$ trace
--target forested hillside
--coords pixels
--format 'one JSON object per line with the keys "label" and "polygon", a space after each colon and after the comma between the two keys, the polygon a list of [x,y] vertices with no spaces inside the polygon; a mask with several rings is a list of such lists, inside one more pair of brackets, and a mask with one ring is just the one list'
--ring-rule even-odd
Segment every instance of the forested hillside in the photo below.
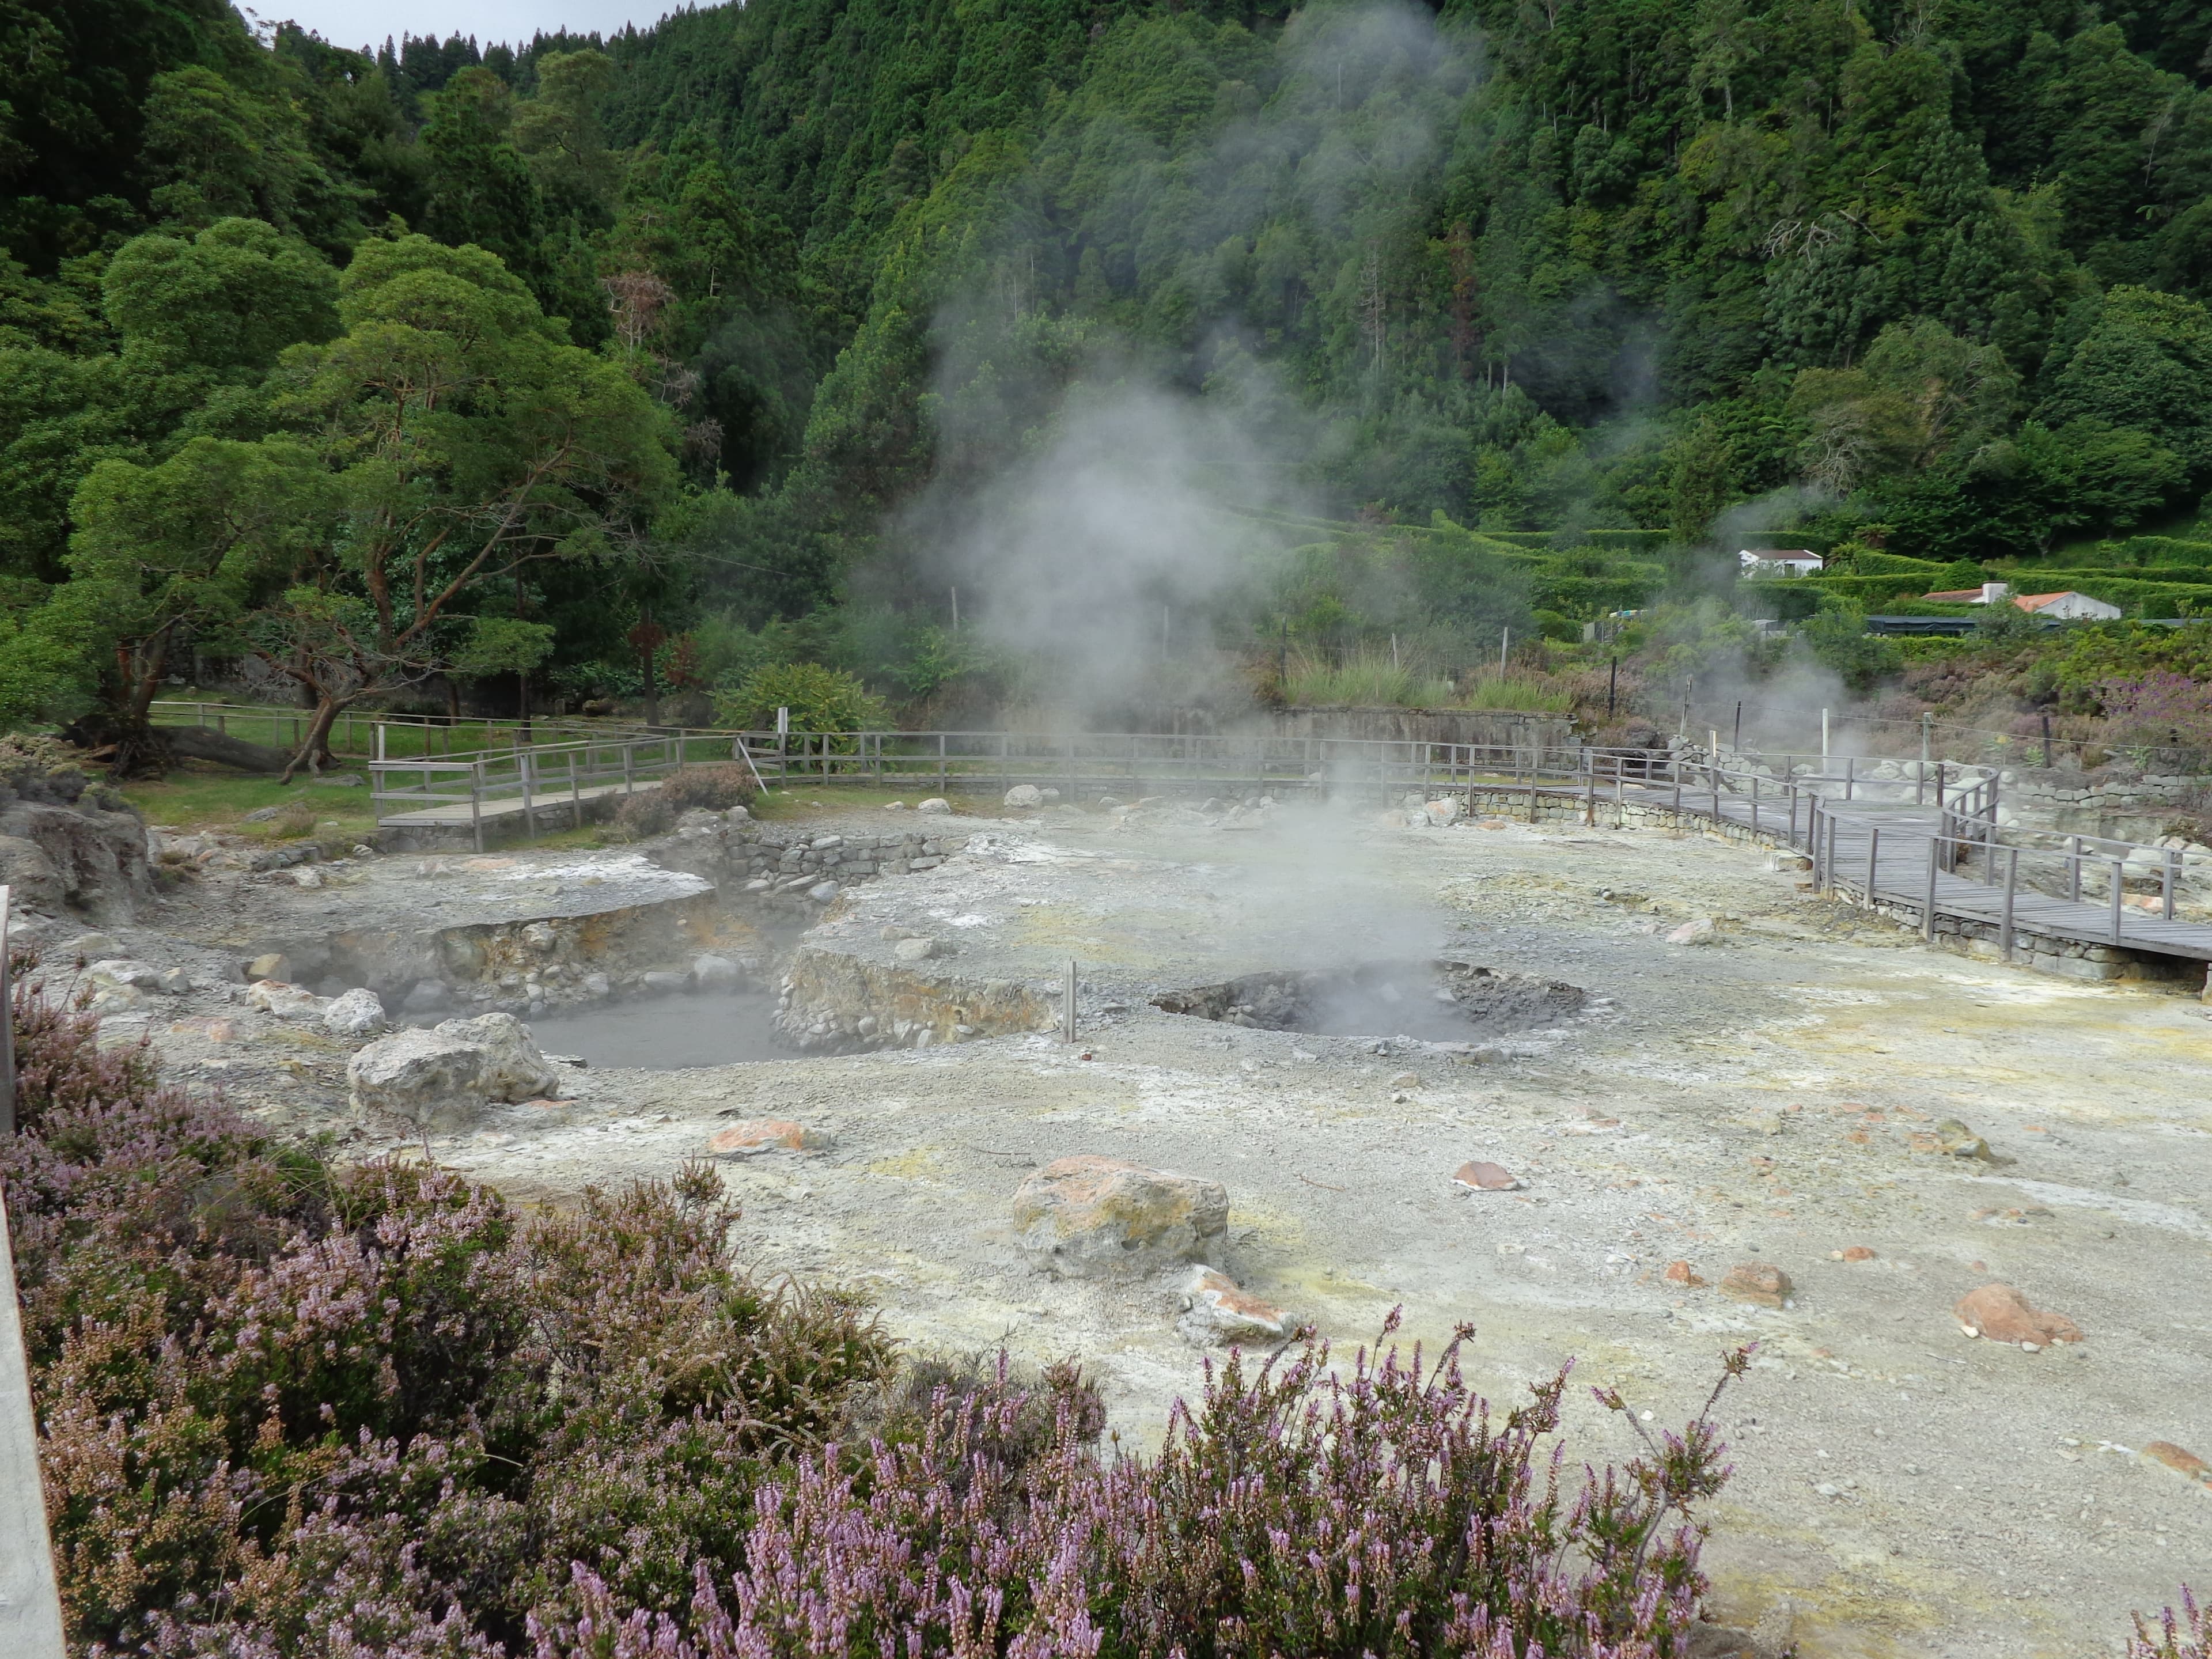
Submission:
{"label": "forested hillside", "polygon": [[[1123,617],[1102,659],[1187,643],[1332,653],[1402,638],[1450,676],[1510,629],[1572,636],[1586,618],[1712,579],[1698,552],[1783,529],[1879,574],[2045,557],[2094,567],[2131,532],[2180,529],[2212,477],[2212,12],[2191,6],[1617,0],[1350,6],[778,0],[685,12],[616,40],[399,41],[366,55],[282,27],[258,35],[216,0],[15,0],[0,105],[0,548],[7,612],[0,702],[14,720],[100,713],[128,733],[159,684],[230,672],[325,708],[534,683],[542,697],[630,696],[653,682],[744,715],[746,678],[788,661],[849,669],[909,709],[1031,694],[1069,612]],[[2154,614],[2191,607],[2188,584],[2135,599]],[[1544,532],[1542,559],[1491,536]]]}

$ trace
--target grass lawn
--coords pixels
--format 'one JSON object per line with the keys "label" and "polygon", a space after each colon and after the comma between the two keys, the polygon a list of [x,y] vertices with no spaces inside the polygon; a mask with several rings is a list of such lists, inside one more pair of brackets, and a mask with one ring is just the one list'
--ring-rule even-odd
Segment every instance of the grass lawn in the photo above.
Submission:
{"label": "grass lawn", "polygon": [[287,787],[269,775],[245,774],[204,762],[186,761],[175,767],[160,780],[135,781],[120,785],[121,792],[151,823],[169,826],[186,833],[216,828],[274,839],[283,838],[287,831],[268,823],[242,823],[246,813],[268,807],[304,803],[311,822],[289,832],[296,835],[330,823],[363,838],[375,825],[366,779],[359,771],[325,774],[325,778],[343,775],[359,779],[358,787],[346,787],[304,779]]}

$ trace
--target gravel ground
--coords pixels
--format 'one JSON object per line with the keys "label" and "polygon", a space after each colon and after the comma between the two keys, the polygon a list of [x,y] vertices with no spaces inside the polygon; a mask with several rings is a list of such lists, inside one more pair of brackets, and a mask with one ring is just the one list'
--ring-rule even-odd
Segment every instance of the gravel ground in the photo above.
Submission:
{"label": "gravel ground", "polygon": [[[2212,1488],[2139,1455],[2160,1440],[2212,1457],[2210,1009],[2174,993],[2087,986],[1923,950],[1913,937],[1805,894],[1756,848],[1650,830],[1386,830],[1286,812],[1255,834],[1212,833],[1180,813],[1121,823],[1083,814],[1012,825],[939,872],[861,887],[830,920],[860,950],[903,916],[940,932],[973,914],[945,969],[962,975],[1036,976],[1073,952],[1090,981],[1081,1043],[1016,1036],[924,1050],[669,1071],[591,1069],[563,1106],[507,1109],[428,1152],[522,1199],[557,1203],[586,1184],[667,1175],[732,1118],[790,1117],[836,1137],[833,1151],[724,1164],[751,1261],[864,1285],[900,1334],[921,1345],[1080,1358],[1102,1383],[1122,1436],[1156,1437],[1172,1399],[1199,1386],[1202,1357],[1176,1335],[1169,1280],[1097,1285],[1040,1278],[1017,1253],[1007,1200],[1025,1172],[1060,1155],[1093,1152],[1220,1179],[1231,1194],[1231,1270],[1244,1286],[1351,1346],[1402,1306],[1407,1334],[1432,1345],[1467,1322],[1471,1376],[1501,1405],[1571,1358],[1579,1383],[1617,1386],[1662,1425],[1695,1410],[1729,1346],[1757,1340],[1754,1369],[1721,1408],[1738,1474],[1715,1509],[1710,1557],[1724,1612],[1819,1655],[2073,1655],[2117,1650],[2129,1613],[2212,1585]],[[1413,1045],[1242,1029],[1152,1011],[1139,992],[1193,975],[1414,957],[1443,947],[1494,968],[1568,981],[1593,994],[1593,1010],[1480,1060]],[[254,1028],[233,1091],[247,1107],[303,1129],[344,1124],[324,1041]],[[2077,1321],[2087,1341],[2036,1353],[1963,1337],[1951,1304],[1993,1279]],[[1711,1286],[1747,1261],[1776,1264],[1796,1285],[1783,1310],[1729,1301]],[[1593,1460],[1628,1455],[1626,1428],[1580,1396],[1571,1446]],[[1470,1158],[1505,1164],[1522,1189],[1468,1194],[1449,1178]],[[1986,1138],[1987,1161],[1936,1149],[1945,1119]],[[156,1039],[180,1064],[206,1064],[190,1021]],[[1699,917],[1716,923],[1709,944],[1670,944],[1667,933]],[[880,817],[825,811],[824,830]],[[1668,1282],[1674,1261],[1709,1285]]]}

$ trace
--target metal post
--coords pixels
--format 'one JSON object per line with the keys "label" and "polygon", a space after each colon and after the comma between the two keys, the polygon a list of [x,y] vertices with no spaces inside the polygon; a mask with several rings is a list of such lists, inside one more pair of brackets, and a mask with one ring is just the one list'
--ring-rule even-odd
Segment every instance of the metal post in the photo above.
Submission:
{"label": "metal post", "polygon": [[1940,834],[1929,841],[1929,859],[1922,928],[1923,941],[1932,943],[1935,936],[1936,901],[1942,842]]}
{"label": "metal post", "polygon": [[2078,834],[2069,837],[2069,902],[2080,902],[2081,896],[2081,838]]}
{"label": "metal post", "polygon": [[1878,868],[1879,825],[1870,826],[1866,888],[1866,907],[1870,909],[1875,908],[1875,882]]}
{"label": "metal post", "polygon": [[2014,957],[2014,906],[2019,848],[2008,848],[2008,869],[2003,894],[2001,930],[2001,951],[2002,959],[2009,964]]}
{"label": "metal post", "polygon": [[941,732],[937,734],[939,796],[944,796],[947,790],[948,767],[945,734]]}
{"label": "metal post", "polygon": [[572,816],[574,826],[580,830],[583,825],[582,805],[577,751],[571,748],[568,756],[568,765],[572,804]]}
{"label": "metal post", "polygon": [[1077,1041],[1077,1010],[1078,972],[1075,960],[1069,959],[1066,970],[1062,1017],[1062,1041],[1071,1044]]}
{"label": "metal post", "polygon": [[532,751],[518,747],[516,755],[523,809],[523,824],[526,840],[534,841],[534,807],[532,775],[533,756]]}
{"label": "metal post", "polygon": [[1923,711],[1922,720],[1920,766],[1916,775],[1916,805],[1924,804],[1926,775],[1930,758],[1933,715],[1931,712]]}
{"label": "metal post", "polygon": [[481,854],[485,850],[482,811],[483,761],[479,760],[471,763],[471,818],[475,850]]}
{"label": "metal post", "polygon": [[1755,840],[1759,832],[1759,774],[1754,767],[1750,775],[1750,828]]}
{"label": "metal post", "polygon": [[2162,910],[2164,919],[2171,922],[2175,917],[2175,893],[2177,866],[2180,855],[2177,850],[2168,848],[2162,873]]}
{"label": "metal post", "polygon": [[1798,792],[1793,781],[1784,786],[1789,809],[1789,844],[1794,848],[1797,842],[1797,800]]}
{"label": "metal post", "polygon": [[1855,773],[1855,757],[1846,757],[1846,766],[1844,798],[1847,802],[1854,798]]}
{"label": "metal post", "polygon": [[2122,914],[2124,890],[2124,860],[2112,860],[2110,904],[2110,942],[2115,945],[2120,945],[2122,934]]}
{"label": "metal post", "polygon": [[1816,893],[1822,891],[1821,877],[1820,803],[1818,795],[1809,796],[1807,828],[1807,848],[1811,860],[1814,890]]}
{"label": "metal post", "polygon": [[1584,822],[1586,826],[1595,826],[1595,803],[1596,797],[1596,770],[1594,757],[1586,752],[1581,758],[1587,770],[1585,815]]}

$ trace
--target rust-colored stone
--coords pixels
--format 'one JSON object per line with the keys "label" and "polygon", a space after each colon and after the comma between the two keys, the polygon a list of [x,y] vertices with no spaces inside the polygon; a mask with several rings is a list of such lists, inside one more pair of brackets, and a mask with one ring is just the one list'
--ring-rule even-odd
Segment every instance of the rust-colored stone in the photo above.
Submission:
{"label": "rust-colored stone", "polygon": [[1973,1290],[1954,1304],[1954,1313],[1961,1326],[1992,1340],[2005,1343],[2024,1343],[2039,1348],[2057,1343],[2082,1341],[2083,1334],[2075,1322],[2063,1316],[2035,1308],[2017,1289],[2002,1284],[1988,1284]]}
{"label": "rust-colored stone", "polygon": [[1662,1275],[1668,1283],[1690,1287],[1701,1287],[1708,1282],[1694,1272],[1687,1260],[1676,1260],[1667,1264]]}
{"label": "rust-colored stone", "polygon": [[1736,1299],[1772,1308],[1782,1308],[1795,1288],[1788,1274],[1774,1265],[1762,1262],[1747,1262],[1731,1267],[1720,1283],[1721,1292]]}
{"label": "rust-colored stone", "polygon": [[830,1142],[828,1136],[789,1120],[746,1120],[717,1132],[708,1139],[708,1150],[714,1157],[744,1158],[781,1150],[813,1152],[825,1149]]}
{"label": "rust-colored stone", "polygon": [[1519,1180],[1500,1164],[1485,1161],[1469,1161],[1460,1166],[1452,1177],[1454,1185],[1468,1190],[1486,1191],[1512,1190],[1521,1185]]}

